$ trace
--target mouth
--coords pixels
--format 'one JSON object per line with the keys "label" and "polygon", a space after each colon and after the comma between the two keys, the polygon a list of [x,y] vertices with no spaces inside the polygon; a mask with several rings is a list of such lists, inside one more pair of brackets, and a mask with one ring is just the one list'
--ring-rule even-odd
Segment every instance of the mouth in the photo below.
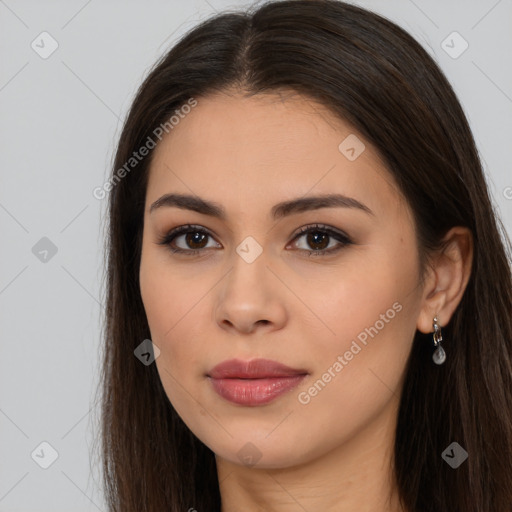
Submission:
{"label": "mouth", "polygon": [[245,406],[256,406],[268,404],[273,400],[296,387],[309,373],[304,369],[296,369],[268,359],[258,359],[247,361],[234,359],[223,362],[216,366],[206,375],[218,395],[232,403]]}

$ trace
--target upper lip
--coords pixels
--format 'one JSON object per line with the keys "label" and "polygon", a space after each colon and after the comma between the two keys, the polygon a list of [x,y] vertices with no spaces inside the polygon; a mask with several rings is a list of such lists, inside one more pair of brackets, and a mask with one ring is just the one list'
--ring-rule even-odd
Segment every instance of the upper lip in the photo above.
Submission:
{"label": "upper lip", "polygon": [[304,369],[294,369],[276,361],[265,359],[254,359],[249,361],[245,361],[238,359],[232,359],[222,362],[209,371],[207,375],[212,378],[218,379],[227,378],[241,378],[250,379],[278,377],[286,377],[298,375],[303,375],[309,373]]}

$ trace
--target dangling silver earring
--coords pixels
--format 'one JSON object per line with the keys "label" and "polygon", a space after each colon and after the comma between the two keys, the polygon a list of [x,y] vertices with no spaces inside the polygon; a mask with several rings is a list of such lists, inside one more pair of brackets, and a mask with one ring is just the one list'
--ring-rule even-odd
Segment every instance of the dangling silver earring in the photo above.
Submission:
{"label": "dangling silver earring", "polygon": [[434,346],[437,347],[433,354],[432,358],[435,364],[440,365],[444,363],[446,359],[446,354],[441,344],[442,338],[441,329],[438,324],[438,320],[436,315],[433,320],[433,326],[434,330],[433,337]]}

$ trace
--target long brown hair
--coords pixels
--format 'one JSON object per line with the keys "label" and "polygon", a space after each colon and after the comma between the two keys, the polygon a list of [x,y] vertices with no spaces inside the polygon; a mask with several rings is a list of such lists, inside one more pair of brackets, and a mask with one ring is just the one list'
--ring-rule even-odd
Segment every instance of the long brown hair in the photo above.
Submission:
{"label": "long brown hair", "polygon": [[[473,270],[463,298],[443,334],[449,357],[442,367],[431,363],[431,337],[417,331],[407,366],[396,431],[394,466],[401,502],[409,511],[502,512],[512,509],[512,290],[510,242],[492,204],[469,123],[448,80],[427,52],[405,31],[387,19],[358,7],[334,0],[289,0],[267,3],[253,10],[220,14],[205,21],[188,33],[154,66],[136,94],[120,137],[112,173],[109,197],[105,312],[102,379],[101,454],[106,498],[110,512],[221,511],[214,453],[195,437],[174,410],[163,389],[155,364],[143,365],[134,355],[134,349],[150,335],[138,285],[145,193],[152,152],[131,168],[125,166],[132,156],[180,106],[213,92],[234,88],[250,96],[263,92],[295,91],[321,103],[352,126],[376,147],[413,211],[423,270],[432,251],[442,249],[442,236],[453,226],[467,226],[474,237]],[[468,460],[454,470],[441,458],[442,451],[455,441],[468,452]]]}

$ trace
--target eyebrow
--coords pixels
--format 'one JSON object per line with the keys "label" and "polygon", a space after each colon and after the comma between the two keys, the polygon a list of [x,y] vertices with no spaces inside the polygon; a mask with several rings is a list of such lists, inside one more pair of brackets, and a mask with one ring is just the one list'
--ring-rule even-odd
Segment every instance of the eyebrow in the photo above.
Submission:
{"label": "eyebrow", "polygon": [[[356,208],[367,213],[367,214],[374,215],[373,211],[367,206],[353,198],[338,194],[328,194],[326,195],[310,196],[281,202],[273,206],[271,210],[271,217],[275,220],[294,214],[330,207]],[[226,213],[223,207],[218,203],[204,199],[194,195],[176,194],[165,194],[153,202],[149,210],[150,215],[156,210],[163,207],[174,207],[182,209],[194,211],[198,213],[211,216],[226,221]]]}

